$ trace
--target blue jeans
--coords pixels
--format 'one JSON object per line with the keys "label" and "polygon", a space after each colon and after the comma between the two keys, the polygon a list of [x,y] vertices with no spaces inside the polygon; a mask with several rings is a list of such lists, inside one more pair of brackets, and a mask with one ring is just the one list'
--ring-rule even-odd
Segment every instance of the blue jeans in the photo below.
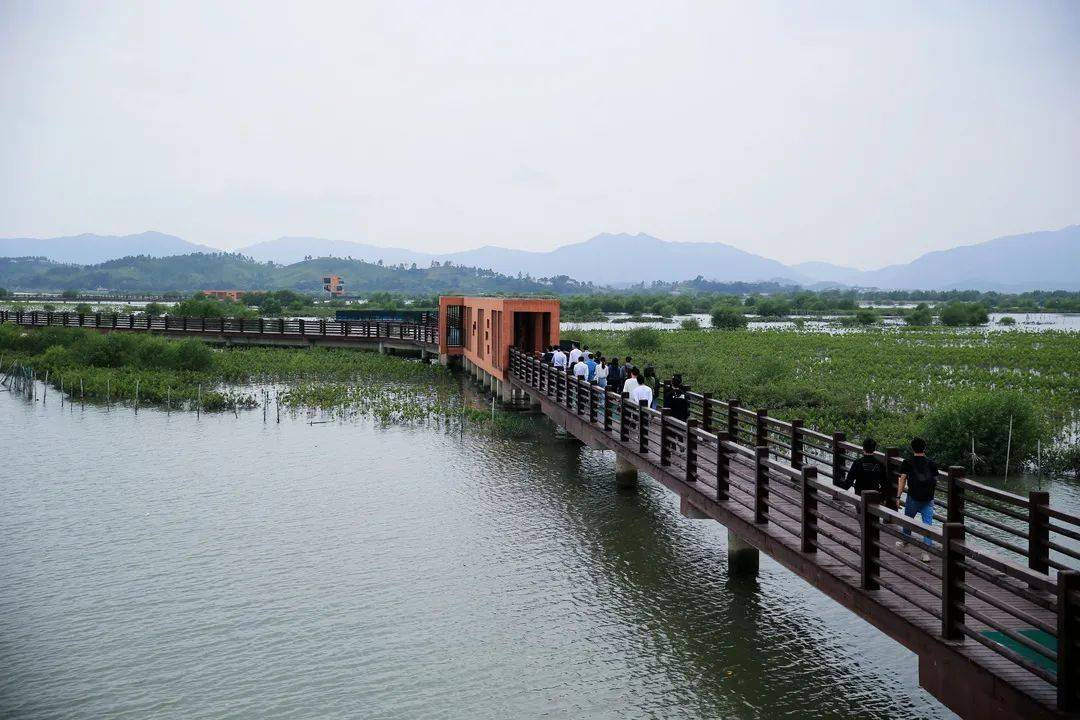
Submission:
{"label": "blue jeans", "polygon": [[[921,501],[913,499],[908,493],[905,500],[904,509],[904,515],[912,519],[917,515],[921,515],[922,523],[928,526],[932,525],[933,519],[934,505],[933,500]],[[928,545],[932,545],[932,538],[928,535],[923,536],[924,542]],[[905,527],[902,532],[909,537],[912,534],[910,529]]]}
{"label": "blue jeans", "polygon": [[607,387],[607,378],[602,378],[597,381],[597,382],[600,387],[605,388]]}

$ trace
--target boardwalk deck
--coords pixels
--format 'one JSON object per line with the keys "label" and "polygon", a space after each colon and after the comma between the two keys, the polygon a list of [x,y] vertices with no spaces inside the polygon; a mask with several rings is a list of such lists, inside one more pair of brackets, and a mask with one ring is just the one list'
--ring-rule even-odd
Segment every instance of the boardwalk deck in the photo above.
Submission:
{"label": "boardwalk deck", "polygon": [[[1076,702],[1076,572],[1071,547],[1043,537],[1038,518],[1052,516],[1057,539],[1072,537],[1080,520],[1049,507],[1041,496],[1026,498],[978,485],[955,470],[941,483],[949,493],[940,503],[941,519],[951,522],[927,528],[877,503],[834,486],[829,475],[840,476],[854,447],[837,438],[741,409],[736,402],[716,403],[706,396],[692,396],[690,422],[676,420],[664,412],[633,406],[624,398],[541,365],[537,359],[514,352],[509,382],[540,404],[542,411],[588,445],[610,449],[682,497],[682,502],[717,521],[919,655],[920,683],[961,717],[1072,717]],[[905,527],[916,534],[906,549],[894,547]],[[1039,643],[1063,637],[1062,650]],[[882,454],[894,473],[898,457]],[[699,427],[703,420],[721,429],[714,433]],[[924,533],[933,539],[929,548],[918,540]],[[924,549],[932,556],[929,563],[919,558]],[[1047,564],[1045,572],[1030,568]],[[1023,538],[1023,547],[1009,539]]]}
{"label": "boardwalk deck", "polygon": [[104,313],[88,314],[36,311],[0,311],[0,322],[9,322],[28,327],[63,327],[96,329],[105,332],[150,332],[176,337],[194,337],[213,342],[232,344],[256,344],[298,346],[321,345],[335,347],[380,346],[404,350],[418,349],[427,352],[436,352],[438,347],[438,329],[437,325],[408,322],[345,321],[272,318],[221,318],[124,315]]}

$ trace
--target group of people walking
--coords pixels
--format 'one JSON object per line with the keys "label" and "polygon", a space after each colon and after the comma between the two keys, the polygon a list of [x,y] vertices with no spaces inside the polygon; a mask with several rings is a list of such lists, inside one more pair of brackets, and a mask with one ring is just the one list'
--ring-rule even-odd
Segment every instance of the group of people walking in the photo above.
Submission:
{"label": "group of people walking", "polygon": [[[863,442],[861,456],[852,462],[841,485],[859,495],[871,490],[881,493],[887,507],[897,508],[903,498],[903,513],[910,518],[918,517],[928,526],[933,524],[934,502],[939,467],[926,454],[926,442],[921,438],[913,438],[910,445],[911,455],[902,462],[896,488],[892,486],[885,463],[876,456],[877,442],[868,436]],[[593,353],[587,345],[573,344],[568,351],[555,344],[543,353],[542,362],[587,381],[622,394],[626,393],[635,405],[645,401],[648,407],[656,408],[659,398],[658,380],[652,365],[641,370],[635,366],[631,357],[609,359],[599,352]],[[664,401],[674,417],[685,420],[688,415],[688,404],[681,377],[676,374],[665,388]],[[928,547],[932,545],[931,536],[923,535],[923,542]],[[924,551],[921,555],[922,562],[930,562],[930,554]],[[895,542],[899,549],[907,548],[908,543],[903,540]],[[904,535],[911,537],[911,529],[903,528]]]}
{"label": "group of people walking", "polygon": [[591,351],[587,345],[573,344],[569,352],[556,345],[551,346],[542,356],[542,362],[569,373],[588,382],[596,381],[599,386],[620,393],[627,393],[631,401],[637,404],[644,400],[649,407],[656,408],[658,395],[657,377],[652,366],[647,366],[642,370],[636,367],[630,355],[623,359],[616,357],[609,359],[601,353]]}
{"label": "group of people walking", "polygon": [[[910,445],[911,455],[902,462],[896,490],[892,488],[886,466],[876,455],[877,442],[869,437],[863,440],[861,457],[855,460],[849,468],[843,485],[845,489],[854,488],[855,493],[861,496],[865,491],[878,491],[888,507],[896,508],[906,492],[903,508],[904,515],[910,518],[919,516],[923,524],[932,526],[934,511],[934,500],[938,475],[938,465],[926,455],[926,442],[920,437],[913,438]],[[895,545],[901,550],[907,547],[907,541],[898,540]],[[921,555],[922,562],[930,562],[930,554],[924,551]],[[923,535],[923,542],[928,546],[932,545],[931,536]],[[907,527],[902,532],[909,537],[913,534]]]}

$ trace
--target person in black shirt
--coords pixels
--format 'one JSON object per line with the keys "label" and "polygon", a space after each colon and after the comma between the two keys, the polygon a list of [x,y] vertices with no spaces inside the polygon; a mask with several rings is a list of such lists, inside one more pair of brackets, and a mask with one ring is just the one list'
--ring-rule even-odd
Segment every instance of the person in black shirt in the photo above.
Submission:
{"label": "person in black shirt", "polygon": [[[901,468],[897,496],[898,500],[907,488],[907,497],[904,504],[904,514],[912,519],[919,514],[923,523],[928,526],[933,523],[934,499],[938,474],[937,464],[926,456],[926,444],[923,439],[916,437],[911,441],[912,457],[904,460]],[[927,546],[933,545],[930,535],[924,535],[923,540]],[[929,553],[923,552],[921,558],[925,563],[930,561]],[[897,548],[906,547],[906,542],[897,540]],[[904,534],[911,537],[910,529],[904,528]]]}
{"label": "person in black shirt", "polygon": [[863,444],[863,456],[853,462],[847,473],[844,489],[854,487],[855,493],[859,495],[866,491],[877,491],[884,494],[888,488],[887,476],[884,464],[874,456],[877,444],[873,438],[865,438]]}

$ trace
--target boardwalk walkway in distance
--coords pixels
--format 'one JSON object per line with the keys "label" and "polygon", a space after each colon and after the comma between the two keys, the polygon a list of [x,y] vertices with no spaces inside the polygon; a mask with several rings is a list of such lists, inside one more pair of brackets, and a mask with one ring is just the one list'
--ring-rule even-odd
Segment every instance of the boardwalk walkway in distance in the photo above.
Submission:
{"label": "boardwalk walkway in distance", "polygon": [[177,317],[106,313],[84,314],[38,311],[0,311],[0,321],[28,327],[66,327],[96,329],[103,332],[148,332],[174,337],[192,337],[211,342],[233,345],[247,344],[302,347],[317,346],[340,347],[365,347],[378,350],[419,351],[422,356],[438,350],[438,325],[409,322],[315,320],[268,318],[247,319],[235,318]]}
{"label": "boardwalk walkway in distance", "polygon": [[[680,495],[686,514],[712,518],[914,652],[919,658],[920,684],[964,719],[1073,717],[1080,706],[1080,616],[1080,574],[1075,571],[1079,558],[1080,518],[1053,508],[1046,493],[1012,494],[964,478],[961,467],[943,474],[937,516],[941,524],[928,528],[883,505],[877,492],[858,497],[832,484],[861,450],[839,434],[827,435],[741,407],[738,401],[719,402],[706,395],[690,393],[691,415],[686,423],[543,364],[535,357],[511,349],[510,384],[540,406],[545,414],[585,443],[615,451],[622,464],[630,463]],[[911,554],[894,547],[904,528],[933,537],[930,564],[918,560],[923,546],[912,543]],[[891,449],[881,454],[895,486],[900,454]]]}

